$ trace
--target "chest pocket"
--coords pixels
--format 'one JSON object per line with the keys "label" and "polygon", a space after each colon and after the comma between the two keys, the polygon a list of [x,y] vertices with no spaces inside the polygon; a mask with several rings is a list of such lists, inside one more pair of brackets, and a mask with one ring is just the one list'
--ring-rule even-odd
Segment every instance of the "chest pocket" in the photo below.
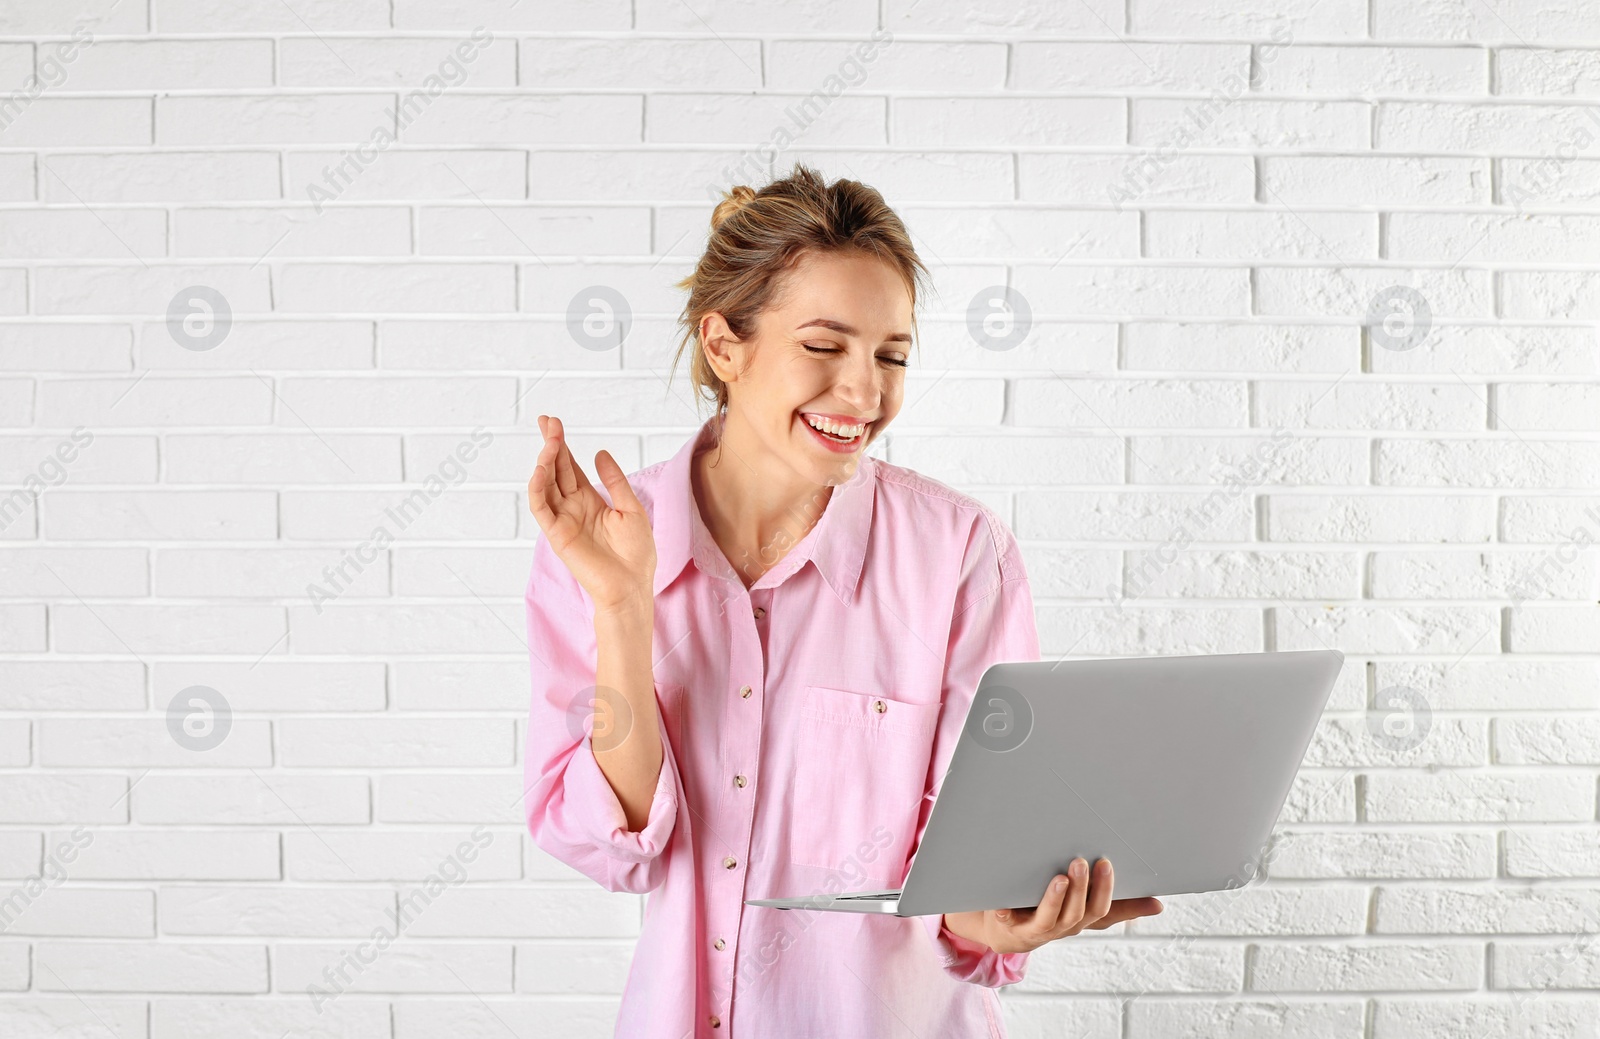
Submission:
{"label": "chest pocket", "polygon": [[905,702],[886,695],[814,685],[806,686],[797,724],[796,765],[789,816],[790,860],[840,873],[844,891],[866,881],[896,884],[918,822],[941,705]]}

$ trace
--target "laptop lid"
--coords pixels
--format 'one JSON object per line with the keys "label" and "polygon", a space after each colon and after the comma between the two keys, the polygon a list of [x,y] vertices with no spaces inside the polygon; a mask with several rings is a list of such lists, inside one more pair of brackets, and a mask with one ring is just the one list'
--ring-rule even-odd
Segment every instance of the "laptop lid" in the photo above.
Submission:
{"label": "laptop lid", "polygon": [[1344,654],[1330,650],[1000,663],[986,669],[901,893],[897,913],[911,915],[1037,905],[1050,879],[1076,856],[1111,859],[1115,872],[1114,899],[1241,887],[1253,877],[1340,670]]}

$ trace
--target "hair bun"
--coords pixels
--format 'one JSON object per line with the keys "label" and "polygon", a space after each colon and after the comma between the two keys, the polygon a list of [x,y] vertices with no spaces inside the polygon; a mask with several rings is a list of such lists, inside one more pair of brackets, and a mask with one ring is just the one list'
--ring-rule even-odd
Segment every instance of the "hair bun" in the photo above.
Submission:
{"label": "hair bun", "polygon": [[727,219],[742,209],[756,197],[756,191],[747,185],[737,185],[724,192],[724,197],[716,206],[711,217],[711,225],[713,229],[719,226]]}

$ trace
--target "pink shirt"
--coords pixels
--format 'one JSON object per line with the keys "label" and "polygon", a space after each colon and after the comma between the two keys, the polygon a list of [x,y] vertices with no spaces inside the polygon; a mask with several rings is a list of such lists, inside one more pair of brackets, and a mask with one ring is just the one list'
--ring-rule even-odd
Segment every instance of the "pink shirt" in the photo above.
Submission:
{"label": "pink shirt", "polygon": [[743,899],[899,888],[958,739],[977,681],[993,661],[1040,659],[1030,588],[1014,535],[983,503],[913,471],[865,456],[849,481],[835,487],[820,522],[747,590],[710,536],[693,501],[689,464],[695,447],[709,443],[714,417],[670,459],[628,476],[651,516],[657,549],[653,670],[663,733],[663,762],[646,826],[633,833],[586,737],[596,660],[592,602],[540,535],[526,595],[533,691],[525,761],[526,821],[536,845],[611,891],[648,893],[640,935],[622,998],[616,1034],[634,1039],[786,1039],[912,1035],[925,1039],[1005,1035],[995,988],[1022,980],[1028,954],[999,954],[949,933],[939,915],[909,918],[744,906]]}

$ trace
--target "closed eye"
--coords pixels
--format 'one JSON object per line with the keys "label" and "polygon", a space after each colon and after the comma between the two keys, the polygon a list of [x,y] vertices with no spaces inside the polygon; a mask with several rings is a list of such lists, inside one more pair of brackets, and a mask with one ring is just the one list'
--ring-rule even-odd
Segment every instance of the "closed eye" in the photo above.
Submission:
{"label": "closed eye", "polygon": [[[802,344],[806,350],[814,354],[832,354],[844,352],[838,349],[821,348],[806,344]],[[887,364],[903,368],[909,367],[909,359],[903,360],[888,357],[879,357],[878,359]]]}

